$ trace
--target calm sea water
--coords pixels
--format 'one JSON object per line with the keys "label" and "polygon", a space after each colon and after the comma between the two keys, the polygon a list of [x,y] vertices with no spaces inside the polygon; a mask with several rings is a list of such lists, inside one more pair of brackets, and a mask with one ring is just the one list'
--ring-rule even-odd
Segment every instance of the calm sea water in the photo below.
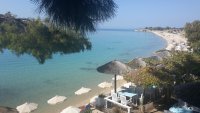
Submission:
{"label": "calm sea water", "polygon": [[96,70],[97,67],[105,63],[116,59],[121,61],[126,62],[136,57],[143,57],[152,55],[155,51],[165,47],[166,43],[165,41],[151,33],[142,32],[124,31],[97,31],[96,33],[88,35],[93,45],[92,50],[84,52],[66,55],[61,55],[57,54],[53,56],[53,59],[47,60],[45,64],[41,65],[32,57],[27,55],[17,57],[9,51],[5,51],[4,53],[0,53],[0,106],[7,106],[14,107],[27,101],[39,103],[44,103],[51,97],[57,94],[62,95],[69,97],[74,96],[74,92],[82,86],[93,88],[97,86],[101,82],[106,80],[110,80],[112,76],[107,75],[98,73]]}

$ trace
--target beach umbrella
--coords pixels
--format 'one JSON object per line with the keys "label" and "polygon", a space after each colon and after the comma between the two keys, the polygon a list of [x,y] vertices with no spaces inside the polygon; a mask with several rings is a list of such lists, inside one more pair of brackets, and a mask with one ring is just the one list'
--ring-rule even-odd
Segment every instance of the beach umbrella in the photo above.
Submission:
{"label": "beach umbrella", "polygon": [[112,84],[113,83],[103,82],[99,84],[98,87],[103,88],[108,88],[112,86]]}
{"label": "beach umbrella", "polygon": [[70,106],[66,108],[59,113],[80,113],[81,109],[78,108],[73,106]]}
{"label": "beach umbrella", "polygon": [[83,88],[81,88],[75,92],[75,95],[80,95],[88,92],[92,90],[89,88],[81,87]]}
{"label": "beach umbrella", "polygon": [[20,113],[29,113],[34,110],[37,109],[38,105],[39,104],[33,103],[26,103],[28,102],[25,103],[21,105],[16,107],[17,111]]}
{"label": "beach umbrella", "polygon": [[116,60],[109,62],[97,68],[97,71],[101,73],[112,74],[114,74],[114,79],[115,77],[114,82],[114,90],[116,94],[116,76],[119,75],[126,73],[131,70],[130,69],[128,66],[121,62]]}
{"label": "beach umbrella", "polygon": [[134,59],[127,64],[131,67],[131,68],[136,69],[143,67],[146,67],[147,64],[146,63],[142,58],[136,58]]}
{"label": "beach umbrella", "polygon": [[55,105],[55,104],[63,102],[65,99],[66,101],[66,97],[64,96],[59,96],[57,95],[47,101],[48,104]]}

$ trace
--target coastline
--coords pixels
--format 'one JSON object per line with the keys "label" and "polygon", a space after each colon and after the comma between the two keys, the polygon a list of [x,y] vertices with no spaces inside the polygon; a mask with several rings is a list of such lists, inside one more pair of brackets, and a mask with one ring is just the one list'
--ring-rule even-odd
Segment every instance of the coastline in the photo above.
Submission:
{"label": "coastline", "polygon": [[[45,113],[46,112],[51,113],[56,112],[60,112],[60,111],[68,106],[74,106],[79,107],[85,105],[89,103],[91,98],[97,95],[101,94],[105,94],[105,95],[109,94],[111,89],[113,88],[111,87],[112,88],[108,88],[102,89],[100,88],[93,90],[90,92],[86,94],[80,95],[82,96],[77,96],[74,98],[69,99],[63,103],[61,104],[56,105],[56,107],[53,107],[49,109],[45,109],[43,112]],[[165,49],[172,44],[177,43],[175,44],[187,43],[187,39],[185,38],[184,33],[180,32],[175,34],[174,33],[170,33],[166,30],[162,31],[154,30],[149,30],[146,32],[150,32],[158,36],[163,39],[167,42],[167,45]],[[119,80],[117,84],[117,88],[121,87],[122,86],[127,82],[124,80]],[[42,111],[37,111],[33,113],[37,113],[41,112]]]}
{"label": "coastline", "polygon": [[182,45],[183,43],[186,47],[187,45],[187,38],[186,40],[185,35],[183,31],[175,32],[171,32],[168,30],[158,31],[160,30],[147,30],[147,32],[150,32],[164,39],[167,43],[167,45],[165,49],[167,50],[171,50],[175,48],[175,46]]}
{"label": "coastline", "polygon": [[[41,105],[40,103],[39,107],[40,108],[33,112],[34,113],[59,113],[65,108],[69,106],[74,106],[78,107],[86,104],[90,102],[89,101],[93,96],[98,95],[102,93],[107,94],[109,94],[111,89],[109,88],[105,89],[95,88],[96,89],[92,89],[92,91],[88,93],[78,96],[74,96],[73,98],[66,98],[68,99],[64,102],[53,106],[50,105],[46,106],[47,104],[45,100],[42,104],[44,105]],[[124,81],[120,81],[118,85],[118,87],[122,86],[122,85],[127,82]],[[45,108],[44,106],[45,104]]]}

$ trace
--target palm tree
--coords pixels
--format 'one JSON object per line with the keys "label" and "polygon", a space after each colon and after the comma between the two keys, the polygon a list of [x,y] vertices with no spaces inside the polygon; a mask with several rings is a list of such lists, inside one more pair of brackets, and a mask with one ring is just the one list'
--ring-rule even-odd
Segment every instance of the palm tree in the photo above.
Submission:
{"label": "palm tree", "polygon": [[88,31],[95,31],[95,27],[97,23],[102,22],[107,20],[115,15],[115,13],[114,13],[117,6],[116,5],[113,0],[30,0],[37,4],[38,5],[38,9],[40,13],[42,12],[46,13],[49,17],[52,23],[53,23],[58,26],[62,26],[64,28],[71,28],[82,33],[84,33]]}

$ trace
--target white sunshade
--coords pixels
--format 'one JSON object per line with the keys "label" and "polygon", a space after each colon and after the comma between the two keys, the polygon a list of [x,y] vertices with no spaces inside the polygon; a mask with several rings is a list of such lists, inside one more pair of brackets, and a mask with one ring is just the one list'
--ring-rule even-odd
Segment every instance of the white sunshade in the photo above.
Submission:
{"label": "white sunshade", "polygon": [[48,104],[55,105],[55,104],[63,102],[65,100],[66,100],[67,97],[63,96],[59,96],[57,95],[47,101]]}
{"label": "white sunshade", "polygon": [[88,92],[92,89],[83,87],[81,88],[75,92],[75,95],[80,95]]}
{"label": "white sunshade", "polygon": [[61,111],[60,113],[80,113],[81,109],[78,108],[73,106],[70,106],[66,108]]}
{"label": "white sunshade", "polygon": [[113,83],[103,82],[99,84],[98,87],[103,88],[108,88],[112,86],[112,84]]}
{"label": "white sunshade", "polygon": [[[123,76],[117,75],[116,80],[123,80]],[[114,80],[114,78],[111,79]]]}
{"label": "white sunshade", "polygon": [[16,107],[17,111],[20,113],[29,113],[34,110],[37,109],[38,105],[39,104],[33,103],[26,103],[28,102],[25,103],[21,105]]}

